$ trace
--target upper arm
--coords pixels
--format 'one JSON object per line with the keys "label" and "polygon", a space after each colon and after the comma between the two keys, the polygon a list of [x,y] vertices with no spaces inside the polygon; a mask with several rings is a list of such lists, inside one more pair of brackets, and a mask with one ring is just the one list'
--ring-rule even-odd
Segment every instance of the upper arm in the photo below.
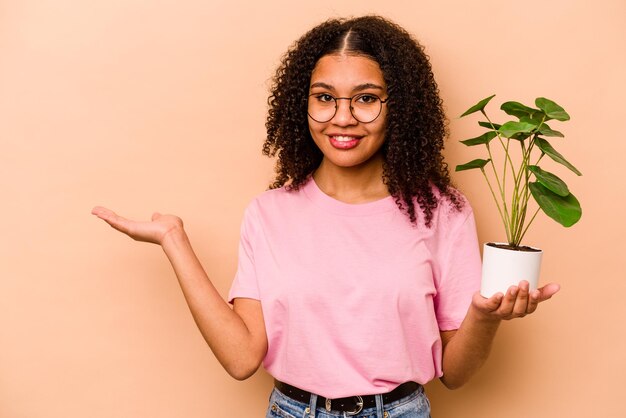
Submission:
{"label": "upper arm", "polygon": [[265,324],[260,300],[245,298],[235,298],[233,301],[233,310],[240,316],[249,332],[250,338],[250,350],[255,360],[259,366],[266,354],[268,345]]}
{"label": "upper arm", "polygon": [[473,214],[467,202],[464,211],[445,217],[446,222],[442,221],[440,241],[440,247],[435,256],[439,271],[434,277],[435,281],[436,293],[434,297],[435,311],[439,328],[445,330],[453,330],[458,328],[465,317],[474,293],[480,289],[481,271],[482,269],[477,234]]}

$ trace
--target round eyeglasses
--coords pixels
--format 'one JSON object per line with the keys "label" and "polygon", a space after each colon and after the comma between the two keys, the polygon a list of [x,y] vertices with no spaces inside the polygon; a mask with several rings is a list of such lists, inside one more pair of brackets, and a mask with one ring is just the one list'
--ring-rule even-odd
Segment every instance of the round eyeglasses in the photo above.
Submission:
{"label": "round eyeglasses", "polygon": [[327,93],[315,93],[309,95],[308,102],[308,114],[315,122],[324,123],[330,121],[335,116],[338,106],[338,100],[350,100],[350,111],[353,117],[358,121],[362,123],[369,123],[374,121],[380,114],[382,109],[382,105],[387,102],[389,98],[383,100],[376,95],[369,93],[360,93],[350,97],[335,97]]}

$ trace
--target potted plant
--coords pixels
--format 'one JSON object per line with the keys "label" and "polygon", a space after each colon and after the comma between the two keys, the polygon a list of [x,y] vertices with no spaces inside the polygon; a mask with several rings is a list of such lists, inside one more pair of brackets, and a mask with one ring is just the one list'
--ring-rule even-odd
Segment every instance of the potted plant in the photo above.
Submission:
{"label": "potted plant", "polygon": [[[485,108],[495,94],[480,101],[463,113],[461,117],[480,112],[486,120],[477,123],[486,130],[481,136],[461,141],[465,146],[485,146],[488,155],[488,159],[478,159],[456,166],[456,171],[480,169],[486,181],[505,229],[507,243],[486,243],[483,247],[483,273],[480,293],[487,298],[499,291],[503,293],[512,285],[516,285],[522,280],[528,280],[531,291],[537,287],[542,250],[521,244],[525,234],[540,210],[563,226],[569,227],[578,222],[582,213],[580,204],[562,179],[538,166],[547,160],[551,160],[566,167],[580,177],[581,172],[558,153],[546,138],[565,137],[562,133],[551,128],[547,123],[554,120],[563,122],[571,119],[566,111],[552,100],[540,97],[535,100],[535,107],[530,107],[518,102],[512,101],[503,103],[499,109],[516,119],[500,124],[494,123],[486,113]],[[530,217],[526,214],[531,208],[531,196],[537,205]],[[502,151],[496,155],[498,147]]]}

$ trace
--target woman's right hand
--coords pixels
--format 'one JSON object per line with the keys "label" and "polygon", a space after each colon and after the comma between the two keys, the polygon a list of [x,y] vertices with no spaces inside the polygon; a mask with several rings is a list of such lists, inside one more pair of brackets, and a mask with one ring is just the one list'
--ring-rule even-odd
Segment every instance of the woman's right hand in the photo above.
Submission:
{"label": "woman's right hand", "polygon": [[93,208],[91,213],[106,222],[115,229],[127,235],[137,241],[149,242],[161,245],[167,236],[174,232],[183,230],[183,222],[179,217],[172,215],[164,215],[155,212],[152,216],[152,220],[140,222],[127,219],[104,207],[97,206]]}
{"label": "woman's right hand", "polygon": [[182,221],[178,216],[153,213],[151,221],[138,222],[123,218],[105,207],[94,207],[92,213],[119,231],[138,241],[150,242],[161,245],[171,263],[191,312],[203,336],[216,356],[227,372],[240,381],[250,376],[257,370],[266,354],[268,345],[261,304],[258,300],[246,298],[235,298],[232,310],[211,282],[195,254],[184,231]]}

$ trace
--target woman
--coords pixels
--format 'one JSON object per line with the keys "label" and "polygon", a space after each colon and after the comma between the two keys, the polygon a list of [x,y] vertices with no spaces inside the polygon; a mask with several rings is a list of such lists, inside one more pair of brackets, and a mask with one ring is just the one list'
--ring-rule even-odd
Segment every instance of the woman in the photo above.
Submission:
{"label": "woman", "polygon": [[285,56],[273,82],[267,125],[268,135],[262,151],[269,156],[278,155],[276,180],[247,207],[242,226],[238,269],[227,304],[214,288],[193,252],[179,217],[154,213],[151,223],[129,221],[104,208],[94,208],[93,213],[132,238],[161,245],[173,266],[196,323],[220,363],[237,380],[251,376],[261,364],[277,380],[266,416],[309,417],[378,416],[429,417],[430,407],[421,385],[438,376],[449,389],[462,386],[485,360],[501,320],[525,316],[560,289],[555,283],[530,293],[526,281],[488,299],[479,295],[480,260],[472,211],[465,199],[452,187],[441,153],[445,132],[445,118],[431,68],[422,47],[402,28],[380,17],[370,16],[347,20],[330,20],[316,27],[299,39]]}

